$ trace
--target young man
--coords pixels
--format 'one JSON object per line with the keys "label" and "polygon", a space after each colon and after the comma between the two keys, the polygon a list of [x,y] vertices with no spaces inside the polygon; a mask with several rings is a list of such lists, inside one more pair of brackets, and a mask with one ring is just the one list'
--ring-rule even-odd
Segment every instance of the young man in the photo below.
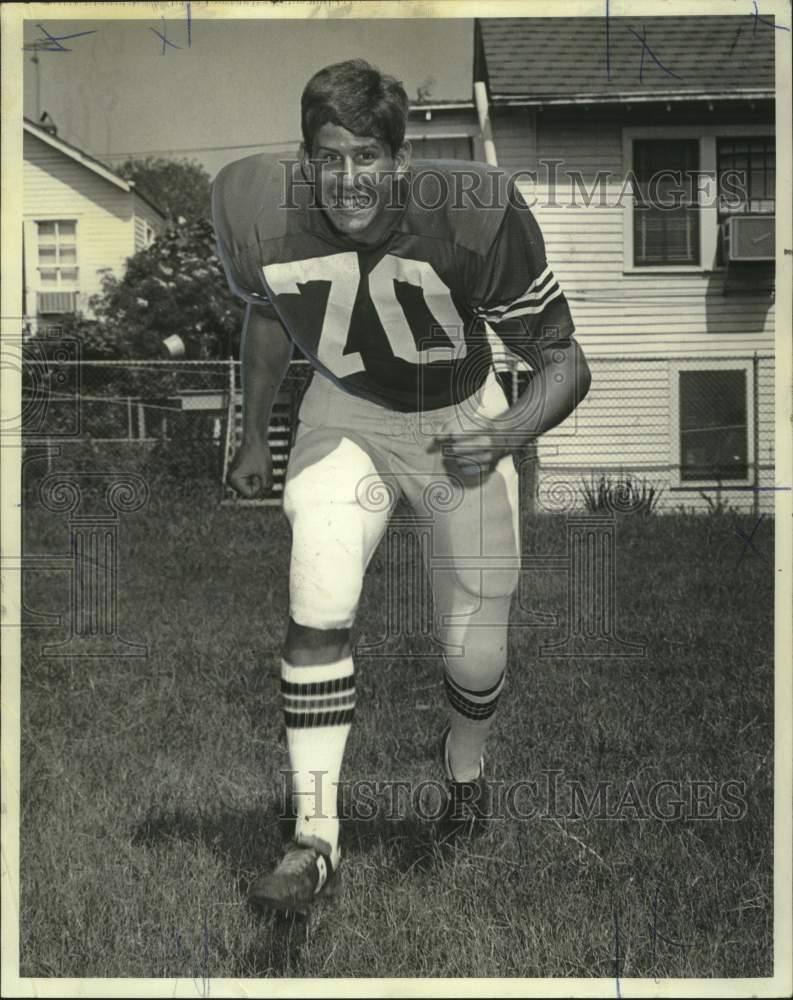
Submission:
{"label": "young man", "polygon": [[[302,159],[293,165],[259,154],[225,166],[213,184],[213,213],[219,248],[232,289],[250,302],[243,342],[243,439],[228,480],[244,496],[252,499],[268,488],[272,474],[266,434],[271,406],[296,342],[316,371],[301,407],[284,493],[284,509],[293,531],[290,577],[290,615],[282,663],[284,715],[298,817],[293,841],[278,867],[251,887],[250,901],[278,909],[305,910],[334,877],[340,862],[336,788],[356,700],[350,638],[365,572],[400,492],[433,525],[429,562],[438,632],[445,646],[445,680],[450,719],[440,743],[449,792],[446,830],[476,814],[482,786],[483,748],[504,681],[509,609],[519,570],[517,478],[511,451],[564,420],[588,391],[590,377],[564,297],[547,264],[540,229],[507,174],[475,163],[411,163],[405,136],[408,102],[401,84],[358,59],[326,67],[309,80],[302,97]],[[534,369],[530,391],[510,408],[493,372],[493,345],[504,344]]]}

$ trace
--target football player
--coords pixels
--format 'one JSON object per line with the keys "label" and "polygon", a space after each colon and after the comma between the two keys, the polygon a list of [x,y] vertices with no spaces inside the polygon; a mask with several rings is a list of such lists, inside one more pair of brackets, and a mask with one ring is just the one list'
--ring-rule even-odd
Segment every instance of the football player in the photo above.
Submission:
{"label": "football player", "polygon": [[[506,173],[478,163],[412,162],[405,134],[409,102],[402,85],[359,59],[328,66],[307,82],[300,105],[303,140],[299,160],[287,163],[259,153],[222,168],[213,185],[213,215],[219,249],[232,289],[249,301],[242,348],[243,436],[228,482],[245,498],[259,497],[272,484],[272,465],[267,439],[270,410],[296,344],[316,371],[301,406],[282,499],[291,526],[290,613],[282,661],[283,706],[297,815],[294,837],[278,867],[251,886],[250,901],[277,909],[303,911],[334,880],[340,861],[336,788],[356,700],[350,635],[367,567],[400,494],[431,524],[431,550],[426,554],[438,631],[444,646],[449,719],[439,744],[450,796],[442,830],[453,832],[483,809],[483,748],[504,683],[509,609],[519,570],[517,476],[511,452],[564,420],[588,391],[590,376],[564,296],[549,267],[537,222]],[[494,345],[505,346],[532,367],[530,390],[511,406],[494,375]]]}

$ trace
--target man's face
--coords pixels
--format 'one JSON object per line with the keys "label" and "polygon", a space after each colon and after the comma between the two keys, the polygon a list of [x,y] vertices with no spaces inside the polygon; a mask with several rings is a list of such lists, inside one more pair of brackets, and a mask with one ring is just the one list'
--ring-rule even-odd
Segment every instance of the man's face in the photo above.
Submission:
{"label": "man's face", "polygon": [[346,236],[363,238],[374,229],[391,201],[391,189],[394,175],[406,171],[409,158],[408,148],[404,146],[394,156],[386,145],[379,139],[354,135],[342,126],[328,123],[318,130],[314,137],[311,155],[304,154],[314,167],[320,201],[333,226]]}

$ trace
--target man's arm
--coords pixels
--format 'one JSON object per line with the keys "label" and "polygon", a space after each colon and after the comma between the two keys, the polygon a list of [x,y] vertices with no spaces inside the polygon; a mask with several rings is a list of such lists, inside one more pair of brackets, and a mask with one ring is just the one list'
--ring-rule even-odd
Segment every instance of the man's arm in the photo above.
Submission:
{"label": "man's arm", "polygon": [[470,305],[480,320],[484,321],[508,350],[528,362],[533,374],[528,387],[519,400],[495,420],[483,420],[481,431],[453,431],[442,437],[447,453],[472,460],[491,469],[500,457],[550,430],[565,420],[587,394],[592,379],[583,352],[573,337],[575,327],[566,298],[548,263],[544,241],[539,225],[513,182],[509,181],[508,205],[493,241],[471,275]]}
{"label": "man's arm", "polygon": [[292,356],[292,342],[281,323],[256,306],[250,305],[247,311],[241,351],[243,412],[243,438],[228,475],[228,483],[246,499],[253,499],[268,491],[272,482],[272,461],[267,437],[272,406]]}
{"label": "man's arm", "polygon": [[534,374],[526,391],[502,414],[495,420],[483,420],[482,430],[462,432],[452,424],[449,432],[436,438],[435,445],[459,460],[470,460],[492,470],[503,456],[520,448],[564,421],[586,396],[591,384],[591,374],[583,351],[575,339],[571,337],[563,340],[536,343],[527,359],[534,370]]}
{"label": "man's arm", "polygon": [[499,420],[500,425],[520,435],[525,434],[525,441],[518,441],[519,445],[532,438],[540,436],[564,421],[587,395],[592,381],[590,370],[583,351],[576,340],[571,337],[561,341],[539,343],[530,363],[536,370],[526,394],[520,397]]}
{"label": "man's arm", "polygon": [[242,338],[241,363],[243,402],[243,443],[254,443],[266,440],[273,403],[292,357],[292,342],[279,320],[268,317],[265,311],[256,306],[250,305],[246,313],[246,320]]}

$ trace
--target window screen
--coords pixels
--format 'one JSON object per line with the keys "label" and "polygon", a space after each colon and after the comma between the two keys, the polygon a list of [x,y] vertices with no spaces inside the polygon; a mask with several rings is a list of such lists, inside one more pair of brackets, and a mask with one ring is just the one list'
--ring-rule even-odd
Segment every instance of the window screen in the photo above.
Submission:
{"label": "window screen", "polygon": [[682,481],[734,479],[748,480],[749,470],[746,370],[741,370],[680,371],[679,395],[680,417],[680,476]]}

